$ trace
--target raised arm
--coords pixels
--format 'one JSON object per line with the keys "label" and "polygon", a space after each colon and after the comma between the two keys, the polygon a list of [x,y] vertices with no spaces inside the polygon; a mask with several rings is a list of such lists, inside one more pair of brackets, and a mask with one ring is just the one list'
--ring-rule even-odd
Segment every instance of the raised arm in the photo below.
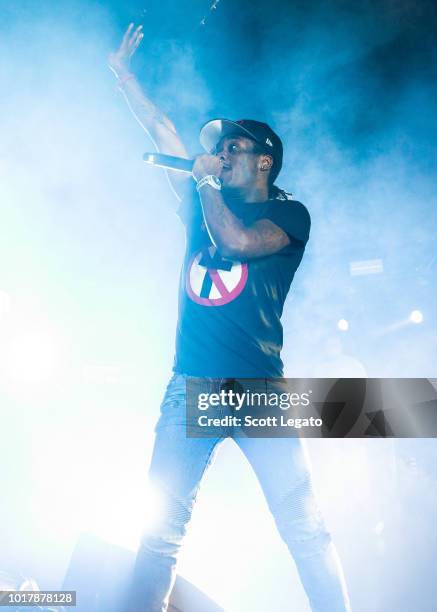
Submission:
{"label": "raised arm", "polygon": [[[186,149],[179,136],[173,123],[165,114],[160,111],[144,92],[130,66],[131,58],[140,44],[144,36],[141,25],[134,29],[135,24],[131,23],[125,33],[118,50],[110,54],[108,58],[109,67],[118,79],[120,88],[132,113],[149,137],[155,147],[159,152],[180,157],[189,158]],[[185,192],[189,187],[191,176],[174,171],[167,171],[167,175],[174,192],[180,201],[183,197]]]}

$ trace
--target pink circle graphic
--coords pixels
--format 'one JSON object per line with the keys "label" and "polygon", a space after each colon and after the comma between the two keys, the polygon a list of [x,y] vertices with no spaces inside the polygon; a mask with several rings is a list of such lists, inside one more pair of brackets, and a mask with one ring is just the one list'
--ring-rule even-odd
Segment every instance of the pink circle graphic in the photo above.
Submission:
{"label": "pink circle graphic", "polygon": [[220,306],[228,304],[239,296],[245,287],[248,276],[248,265],[242,262],[223,259],[213,245],[194,254],[189,263],[186,275],[186,289],[189,296],[195,303],[205,306]]}

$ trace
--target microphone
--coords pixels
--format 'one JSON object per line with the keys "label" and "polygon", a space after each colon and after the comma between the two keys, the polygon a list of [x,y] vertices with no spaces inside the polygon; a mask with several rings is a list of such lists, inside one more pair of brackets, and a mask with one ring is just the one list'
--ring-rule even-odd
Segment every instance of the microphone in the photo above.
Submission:
{"label": "microphone", "polygon": [[147,163],[155,166],[178,171],[186,173],[191,173],[194,165],[194,160],[182,158],[174,156],[156,153],[145,153],[143,156],[143,161]]}

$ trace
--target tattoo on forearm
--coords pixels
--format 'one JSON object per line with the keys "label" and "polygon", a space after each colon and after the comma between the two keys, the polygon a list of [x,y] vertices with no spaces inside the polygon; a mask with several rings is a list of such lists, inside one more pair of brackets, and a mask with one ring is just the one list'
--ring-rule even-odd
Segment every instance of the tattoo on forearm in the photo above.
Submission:
{"label": "tattoo on forearm", "polygon": [[212,241],[219,247],[229,250],[239,257],[244,258],[262,257],[279,251],[288,245],[290,241],[288,235],[271,221],[267,219],[258,220],[251,228],[245,227],[229,209],[220,194],[204,194],[201,198],[205,221]]}

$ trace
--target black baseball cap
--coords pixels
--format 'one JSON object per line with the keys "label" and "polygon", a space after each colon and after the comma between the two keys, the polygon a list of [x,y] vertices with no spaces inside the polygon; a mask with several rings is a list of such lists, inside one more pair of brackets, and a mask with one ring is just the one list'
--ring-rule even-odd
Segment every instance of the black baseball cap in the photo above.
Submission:
{"label": "black baseball cap", "polygon": [[272,173],[275,180],[282,166],[283,154],[283,147],[282,142],[278,135],[265,123],[248,119],[243,119],[235,121],[221,118],[208,121],[201,129],[199,137],[200,143],[208,153],[212,153],[220,140],[224,137],[230,135],[238,135],[245,136],[253,140],[263,147],[266,153],[271,155],[274,161],[272,169]]}

